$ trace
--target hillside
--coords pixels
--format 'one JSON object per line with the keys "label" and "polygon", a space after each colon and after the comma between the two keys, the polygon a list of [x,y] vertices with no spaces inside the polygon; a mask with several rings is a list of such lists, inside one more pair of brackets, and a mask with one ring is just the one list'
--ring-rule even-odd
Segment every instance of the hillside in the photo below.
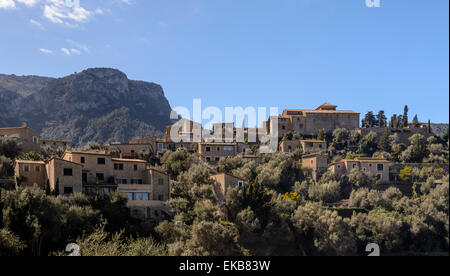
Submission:
{"label": "hillside", "polygon": [[0,127],[16,126],[23,122],[27,122],[30,127],[41,133],[43,138],[52,139],[70,140],[79,145],[92,141],[103,143],[118,141],[125,141],[133,138],[154,135],[161,135],[164,127],[170,123],[170,114],[171,108],[161,86],[153,83],[129,80],[125,74],[115,69],[101,68],[95,68],[61,78],[49,78],[33,76],[20,77],[12,75],[0,75]]}

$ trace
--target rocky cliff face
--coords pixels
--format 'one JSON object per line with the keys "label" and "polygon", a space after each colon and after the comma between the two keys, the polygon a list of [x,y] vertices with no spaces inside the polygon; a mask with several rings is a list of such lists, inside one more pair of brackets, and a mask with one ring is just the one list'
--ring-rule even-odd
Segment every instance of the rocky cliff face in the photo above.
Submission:
{"label": "rocky cliff face", "polygon": [[58,79],[35,77],[23,77],[0,75],[0,127],[20,125],[20,122],[27,122],[30,127],[41,133],[42,137],[49,139],[56,139],[69,140],[79,145],[92,141],[103,143],[118,141],[124,141],[134,138],[161,134],[165,126],[171,123],[170,118],[171,109],[161,86],[153,83],[129,80],[125,74],[117,70],[104,68],[87,69],[82,72]]}

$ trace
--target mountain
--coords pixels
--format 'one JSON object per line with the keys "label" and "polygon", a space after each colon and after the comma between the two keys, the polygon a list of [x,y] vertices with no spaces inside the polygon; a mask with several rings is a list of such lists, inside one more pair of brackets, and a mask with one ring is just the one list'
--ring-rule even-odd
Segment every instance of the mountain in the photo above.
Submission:
{"label": "mountain", "polygon": [[148,82],[129,80],[125,74],[115,69],[103,68],[93,68],[61,78],[51,78],[31,76],[0,75],[0,127],[17,126],[22,122],[27,122],[30,127],[39,132],[44,139],[70,140],[79,145],[92,141],[103,143],[123,141],[135,138],[162,134],[165,126],[171,124],[170,116],[171,108],[160,85]]}
{"label": "mountain", "polygon": [[442,136],[446,134],[448,134],[449,130],[449,124],[431,124],[431,132],[437,136],[441,137]]}

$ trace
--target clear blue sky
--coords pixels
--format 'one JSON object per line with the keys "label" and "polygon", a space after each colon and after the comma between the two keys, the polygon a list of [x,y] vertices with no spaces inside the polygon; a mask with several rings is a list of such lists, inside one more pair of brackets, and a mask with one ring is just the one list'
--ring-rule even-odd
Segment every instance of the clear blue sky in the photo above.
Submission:
{"label": "clear blue sky", "polygon": [[449,0],[381,0],[381,8],[367,8],[364,0],[115,0],[81,0],[79,9],[65,5],[65,0],[0,0],[0,73],[23,75],[32,74],[59,77],[91,67],[113,67],[125,72],[129,78],[161,83],[172,106],[192,106],[192,98],[201,98],[204,105],[224,106],[278,106],[281,110],[285,108],[315,108],[326,101],[343,108],[361,112],[385,110],[387,114],[401,113],[405,104],[409,105],[411,119],[417,112],[421,121],[449,122]]}

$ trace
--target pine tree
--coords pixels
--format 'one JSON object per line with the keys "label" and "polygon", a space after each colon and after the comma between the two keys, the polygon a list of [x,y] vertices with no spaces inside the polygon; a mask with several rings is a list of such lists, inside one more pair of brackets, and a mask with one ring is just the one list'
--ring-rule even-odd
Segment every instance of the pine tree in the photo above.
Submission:
{"label": "pine tree", "polygon": [[47,180],[45,189],[46,193],[46,195],[51,195],[51,191],[50,184],[49,180]]}
{"label": "pine tree", "polygon": [[404,113],[402,119],[402,127],[407,127],[408,125],[409,120],[408,119],[408,112],[409,110],[407,105],[405,105],[404,109]]}
{"label": "pine tree", "polygon": [[378,123],[378,127],[383,128],[381,127],[386,127],[387,125],[387,119],[385,115],[385,112],[382,110],[381,109],[378,113],[377,117]]}
{"label": "pine tree", "polygon": [[325,136],[325,131],[326,130],[323,129],[319,130],[317,137],[317,140],[321,140],[324,141],[326,137]]}
{"label": "pine tree", "polygon": [[57,178],[54,191],[53,192],[55,196],[58,196],[59,194],[59,178]]}
{"label": "pine tree", "polygon": [[412,122],[414,127],[417,127],[415,128],[419,127],[420,124],[418,118],[417,113],[414,117]]}
{"label": "pine tree", "polygon": [[377,125],[377,121],[372,111],[369,111],[365,116],[362,122],[363,127],[373,127]]}
{"label": "pine tree", "polygon": [[379,148],[385,152],[391,152],[391,146],[389,134],[389,131],[386,127],[385,131],[381,137],[379,143]]}

